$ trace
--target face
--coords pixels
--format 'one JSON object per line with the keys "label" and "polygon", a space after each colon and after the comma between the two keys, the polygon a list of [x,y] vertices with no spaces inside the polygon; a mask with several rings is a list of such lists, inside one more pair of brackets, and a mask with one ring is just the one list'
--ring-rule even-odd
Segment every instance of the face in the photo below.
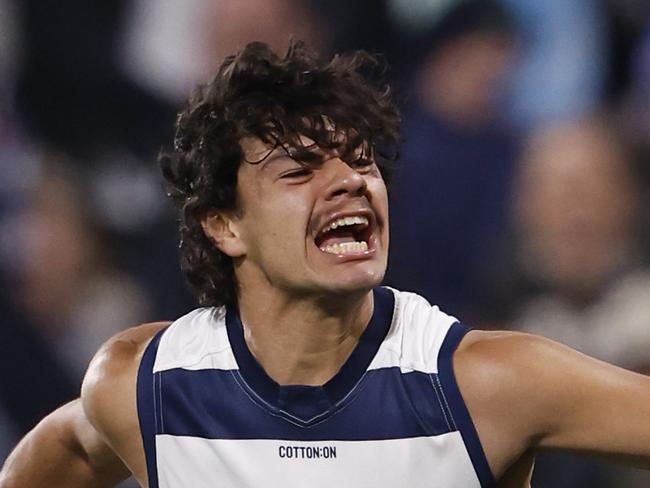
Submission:
{"label": "face", "polygon": [[555,285],[574,290],[597,290],[620,263],[621,255],[627,251],[636,205],[634,184],[627,170],[627,161],[616,141],[607,131],[594,123],[584,122],[571,122],[545,128],[534,134],[529,144],[521,174],[516,209],[529,263],[534,264],[536,272]]}
{"label": "face", "polygon": [[228,239],[221,241],[221,250],[234,258],[238,281],[243,293],[256,287],[269,287],[298,295],[364,292],[378,285],[383,278],[387,262],[388,230],[387,191],[382,177],[372,158],[362,158],[346,163],[335,154],[325,154],[322,163],[306,167],[290,158],[283,149],[272,150],[257,139],[250,138],[241,142],[247,161],[263,161],[257,164],[242,163],[238,175],[238,196],[241,213],[230,220]]}

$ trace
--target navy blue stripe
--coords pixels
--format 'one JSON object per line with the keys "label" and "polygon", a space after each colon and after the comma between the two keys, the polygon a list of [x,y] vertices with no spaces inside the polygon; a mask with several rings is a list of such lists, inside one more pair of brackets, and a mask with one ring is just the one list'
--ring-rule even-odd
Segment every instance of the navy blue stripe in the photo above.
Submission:
{"label": "navy blue stripe", "polygon": [[309,425],[304,425],[264,403],[238,378],[238,371],[208,370],[191,371],[180,369],[169,370],[162,373],[165,386],[162,400],[164,404],[163,417],[166,434],[216,439],[275,439],[300,440],[376,440],[438,435],[451,431],[439,403],[435,398],[429,375],[417,372],[403,374],[396,367],[369,371],[352,394],[334,410]]}
{"label": "navy blue stripe", "polygon": [[154,382],[153,367],[160,339],[166,327],[157,333],[147,346],[142,358],[138,371],[137,384],[137,408],[141,434],[146,458],[147,468],[148,484],[149,488],[158,488],[158,480],[156,464],[155,436],[157,432],[156,422],[158,413],[155,407],[156,397],[156,392],[154,389]]}
{"label": "navy blue stripe", "polygon": [[490,468],[473,422],[458,387],[453,369],[452,359],[455,351],[462,339],[469,330],[466,326],[456,323],[450,328],[440,350],[438,361],[439,377],[442,385],[442,389],[451,411],[456,425],[460,432],[482,487],[493,487],[497,485]]}
{"label": "navy blue stripe", "polygon": [[265,402],[280,412],[286,412],[305,423],[309,423],[309,419],[321,415],[334,408],[355,386],[364,374],[381,345],[391,326],[395,300],[393,292],[387,288],[378,288],[373,290],[373,314],[357,345],[336,375],[324,385],[315,387],[302,385],[280,385],[269,377],[250,352],[245,342],[241,320],[236,309],[228,308],[226,316],[227,334],[242,378]]}
{"label": "navy blue stripe", "polygon": [[395,303],[395,298],[391,289],[379,287],[373,290],[373,314],[367,326],[351,354],[338,373],[325,384],[324,388],[330,398],[338,399],[344,397],[354,386],[367,370],[389,331],[392,323]]}

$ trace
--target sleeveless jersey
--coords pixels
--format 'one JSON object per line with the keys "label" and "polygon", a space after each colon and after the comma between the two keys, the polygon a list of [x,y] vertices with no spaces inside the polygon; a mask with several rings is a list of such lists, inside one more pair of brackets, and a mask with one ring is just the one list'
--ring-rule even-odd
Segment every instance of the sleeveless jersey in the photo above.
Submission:
{"label": "sleeveless jersey", "polygon": [[138,374],[137,391],[138,414],[144,444],[150,488],[278,487],[341,488],[465,488],[494,486],[495,483],[476,432],[457,385],[452,368],[452,354],[468,329],[415,294],[381,288],[374,290],[374,313],[361,339],[338,373],[323,386],[279,385],[269,377],[248,350],[237,310],[223,308],[198,308],[155,335],[145,351]]}

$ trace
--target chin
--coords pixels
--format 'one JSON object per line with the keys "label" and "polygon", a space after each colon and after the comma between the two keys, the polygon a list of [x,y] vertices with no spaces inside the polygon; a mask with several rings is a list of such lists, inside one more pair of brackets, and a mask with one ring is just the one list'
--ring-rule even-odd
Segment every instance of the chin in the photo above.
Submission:
{"label": "chin", "polygon": [[362,274],[358,273],[354,273],[354,276],[349,276],[341,275],[334,277],[327,287],[332,290],[342,293],[352,293],[356,292],[365,293],[375,288],[381,284],[384,278],[385,270],[374,272],[369,271]]}

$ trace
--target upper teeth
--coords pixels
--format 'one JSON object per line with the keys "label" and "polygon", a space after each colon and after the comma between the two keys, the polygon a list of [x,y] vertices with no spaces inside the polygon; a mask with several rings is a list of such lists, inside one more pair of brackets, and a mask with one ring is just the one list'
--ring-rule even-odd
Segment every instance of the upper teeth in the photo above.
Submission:
{"label": "upper teeth", "polygon": [[350,216],[344,217],[338,219],[331,223],[325,228],[321,231],[324,233],[342,226],[360,224],[364,225],[368,225],[368,219],[363,216]]}

